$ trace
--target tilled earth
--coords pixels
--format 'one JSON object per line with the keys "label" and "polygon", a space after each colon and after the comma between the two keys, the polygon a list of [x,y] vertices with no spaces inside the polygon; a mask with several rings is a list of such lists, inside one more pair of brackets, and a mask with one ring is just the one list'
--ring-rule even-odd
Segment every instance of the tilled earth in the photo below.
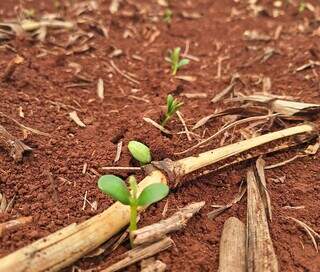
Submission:
{"label": "tilled earth", "polygon": [[[212,0],[184,1],[170,1],[170,8],[173,12],[172,22],[168,25],[161,17],[165,9],[155,1],[122,1],[118,11],[114,15],[109,12],[110,1],[92,1],[96,4],[79,13],[81,1],[23,1],[0,1],[0,21],[19,18],[22,14],[33,11],[40,17],[47,13],[59,13],[64,20],[78,22],[75,30],[49,29],[45,41],[41,42],[27,34],[0,43],[0,71],[4,71],[10,61],[18,54],[25,59],[8,82],[0,82],[0,112],[15,119],[24,125],[49,133],[50,137],[34,134],[26,134],[11,120],[1,115],[0,123],[35,151],[21,163],[16,163],[0,148],[0,191],[9,200],[15,197],[11,211],[0,215],[0,223],[22,216],[33,216],[33,223],[5,233],[0,238],[0,255],[4,256],[74,222],[81,222],[106,209],[112,202],[98,190],[96,184],[103,166],[121,166],[134,165],[126,147],[128,141],[135,139],[146,143],[152,150],[154,160],[182,158],[174,154],[197,143],[197,137],[188,142],[178,117],[167,126],[174,133],[170,138],[142,120],[147,117],[160,121],[167,94],[171,93],[184,103],[181,111],[190,130],[199,119],[216,111],[227,108],[231,104],[210,103],[211,99],[229,85],[232,75],[238,73],[242,83],[235,89],[237,93],[250,94],[261,91],[265,77],[271,79],[267,92],[305,102],[320,103],[319,59],[320,9],[318,1],[312,1],[302,10],[299,1],[288,3],[284,1],[259,1],[258,5],[264,8],[259,14],[253,14],[258,8],[250,1]],[[168,216],[179,208],[193,201],[206,201],[206,206],[188,224],[184,230],[171,234],[176,245],[157,257],[168,265],[168,271],[217,271],[221,230],[226,219],[232,215],[246,221],[246,198],[214,220],[208,219],[206,215],[214,204],[224,204],[233,199],[246,175],[250,161],[202,177],[187,180],[168,196]],[[297,159],[289,164],[266,172],[273,210],[273,220],[269,225],[281,271],[320,271],[320,258],[306,233],[287,217],[292,216],[306,223],[316,231],[320,232],[320,192],[319,155]],[[189,47],[190,63],[178,72],[178,76],[189,76],[187,81],[171,77],[169,64],[165,60],[169,49]],[[73,268],[98,270],[112,263],[115,257],[127,249],[122,246],[110,255],[84,259],[76,263]],[[141,226],[160,221],[165,201],[153,205],[141,218]],[[200,136],[207,137],[217,131],[225,122],[219,118],[194,131]],[[299,151],[295,149],[266,158],[267,164],[273,164],[293,157]],[[87,127],[82,128],[69,119],[69,113],[75,110]],[[105,97],[102,102],[97,95],[97,82],[100,77],[104,81]],[[113,164],[118,140],[123,140],[123,150],[119,161]],[[220,138],[205,147],[195,150],[194,154],[220,146]],[[92,209],[88,203],[83,207],[85,194],[90,203],[97,202],[97,209]],[[260,36],[253,39],[245,35],[255,30]],[[300,71],[295,70],[311,61],[312,65]],[[285,206],[305,206],[301,209],[284,209]],[[128,268],[124,271],[138,271],[139,265]],[[224,144],[241,139],[229,137]],[[121,177],[127,177],[131,172],[120,172]],[[130,77],[124,77],[115,67]],[[83,175],[83,166],[87,164],[87,170]]]}

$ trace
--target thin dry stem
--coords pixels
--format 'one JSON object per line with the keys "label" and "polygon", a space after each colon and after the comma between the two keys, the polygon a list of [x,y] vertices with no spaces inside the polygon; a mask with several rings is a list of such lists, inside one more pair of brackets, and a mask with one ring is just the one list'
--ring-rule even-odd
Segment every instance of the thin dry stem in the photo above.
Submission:
{"label": "thin dry stem", "polygon": [[224,127],[214,134],[208,138],[191,147],[184,151],[175,153],[175,155],[181,155],[193,150],[211,141],[219,135],[226,131],[227,130],[238,125],[249,122],[254,121],[272,118],[276,116],[277,116],[277,114],[274,114],[270,115],[258,116],[250,117],[236,121]]}
{"label": "thin dry stem", "polygon": [[196,202],[198,203],[193,203],[181,209],[172,216],[157,223],[144,227],[132,232],[133,244],[135,245],[139,245],[156,241],[162,239],[167,234],[171,232],[179,230],[185,226],[188,220],[204,206],[206,202]]}
{"label": "thin dry stem", "polygon": [[173,242],[170,238],[167,237],[157,242],[150,245],[142,245],[131,250],[125,253],[123,259],[117,263],[107,268],[108,269],[101,270],[101,272],[114,272],[124,268],[132,264],[141,260],[152,256],[158,253],[167,249],[172,246]]}

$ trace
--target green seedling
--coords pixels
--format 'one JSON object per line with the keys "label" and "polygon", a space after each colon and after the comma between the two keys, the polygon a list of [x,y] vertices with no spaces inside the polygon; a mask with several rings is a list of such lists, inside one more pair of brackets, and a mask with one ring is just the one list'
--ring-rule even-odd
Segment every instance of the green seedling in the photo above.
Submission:
{"label": "green seedling", "polygon": [[167,110],[161,123],[162,126],[164,127],[167,123],[174,115],[180,108],[183,104],[183,102],[179,102],[176,98],[175,100],[171,94],[170,93],[167,97]]}
{"label": "green seedling", "polygon": [[180,59],[180,54],[181,48],[179,47],[175,47],[171,52],[170,57],[170,61],[171,65],[172,75],[176,75],[177,71],[181,68],[186,65],[190,63],[189,59],[185,59],[185,58]]}
{"label": "green seedling", "polygon": [[300,1],[298,9],[299,13],[301,13],[305,11],[306,7],[307,6],[305,1]]}
{"label": "green seedling", "polygon": [[163,20],[163,21],[169,24],[171,23],[172,19],[173,13],[171,9],[167,9],[164,11]]}
{"label": "green seedling", "polygon": [[137,141],[130,141],[128,144],[128,148],[131,154],[136,160],[140,162],[141,165],[143,165],[147,164],[151,162],[151,153],[149,148],[145,145]]}
{"label": "green seedling", "polygon": [[145,207],[161,200],[167,196],[169,192],[169,187],[165,184],[159,183],[155,183],[148,186],[143,189],[139,196],[138,193],[138,187],[136,179],[134,176],[130,176],[128,181],[129,183],[129,188],[127,187],[125,182],[120,178],[116,176],[112,175],[103,175],[98,181],[98,188],[104,193],[112,197],[113,199],[118,201],[125,205],[130,206],[130,224],[129,228],[130,234],[130,243],[133,248],[132,231],[137,230],[137,225],[138,207]]}

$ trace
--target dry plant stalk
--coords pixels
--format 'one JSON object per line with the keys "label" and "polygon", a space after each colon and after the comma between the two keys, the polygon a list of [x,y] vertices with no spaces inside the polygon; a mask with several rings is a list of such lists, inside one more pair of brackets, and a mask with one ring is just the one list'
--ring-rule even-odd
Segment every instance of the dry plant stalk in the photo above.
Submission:
{"label": "dry plant stalk", "polygon": [[0,125],[0,146],[4,148],[16,162],[18,162],[22,160],[23,156],[24,155],[31,152],[33,148],[31,148],[10,134],[4,127]]}
{"label": "dry plant stalk", "polygon": [[17,55],[9,62],[5,70],[3,76],[2,74],[2,79],[3,81],[7,81],[10,80],[15,71],[18,66],[24,62],[24,60],[21,56]]}
{"label": "dry plant stalk", "polygon": [[263,104],[268,104],[273,111],[288,116],[292,116],[298,114],[308,114],[318,112],[320,112],[320,106],[319,104],[315,104],[299,102],[287,100],[280,99],[276,97],[264,95],[250,95],[252,96],[247,96],[240,99],[247,101],[255,102]]}
{"label": "dry plant stalk", "polygon": [[267,218],[265,213],[265,209],[258,187],[255,175],[252,169],[247,172],[247,255],[247,272],[277,272],[279,271],[277,258],[274,249],[272,241],[270,236],[268,223]]}
{"label": "dry plant stalk", "polygon": [[246,242],[246,234],[245,225],[238,219],[234,217],[230,217],[224,224],[224,226],[220,242],[219,255],[219,272],[246,272],[246,252],[245,248]]}
{"label": "dry plant stalk", "polygon": [[[101,213],[80,224],[72,224],[48,236],[14,252],[0,259],[0,272],[5,272],[10,271],[21,272],[58,271],[74,262],[102,244],[116,234],[122,229],[129,224],[130,216],[130,208],[117,202]],[[311,124],[305,124],[264,135],[203,153],[195,157],[186,158],[172,163],[172,171],[180,177],[191,172],[237,154],[266,143],[293,135],[316,132],[314,128]],[[138,184],[140,190],[151,184],[160,182],[167,183],[167,177],[159,170],[154,170]]]}
{"label": "dry plant stalk", "polygon": [[146,245],[142,245],[133,249],[129,251],[124,254],[124,258],[120,261],[107,268],[108,269],[101,270],[101,272],[114,272],[124,268],[132,264],[141,260],[152,256],[171,247],[173,243],[173,240],[167,237],[155,243]]}
{"label": "dry plant stalk", "polygon": [[202,153],[197,156],[193,156],[182,159],[174,163],[175,173],[177,177],[183,176],[194,171],[230,157],[267,143],[287,137],[299,134],[306,133],[311,133],[316,129],[310,124],[305,124],[274,132],[270,133],[239,142],[225,146],[209,151]]}
{"label": "dry plant stalk", "polygon": [[181,209],[174,214],[170,217],[159,222],[145,227],[132,232],[133,241],[134,245],[139,245],[156,241],[164,238],[166,234],[175,231],[182,229],[186,225],[187,221],[205,205],[205,202],[196,202],[198,203],[193,203]]}
{"label": "dry plant stalk", "polygon": [[258,185],[257,183],[260,193],[266,212],[267,216],[270,221],[272,221],[272,214],[271,199],[268,191],[267,188],[265,173],[264,169],[265,165],[265,161],[260,157],[256,162],[256,166],[258,177],[258,181],[257,179]]}
{"label": "dry plant stalk", "polygon": [[16,227],[26,224],[31,223],[33,219],[30,215],[29,217],[22,217],[6,222],[0,224],[0,237],[2,236],[5,231],[10,230]]}

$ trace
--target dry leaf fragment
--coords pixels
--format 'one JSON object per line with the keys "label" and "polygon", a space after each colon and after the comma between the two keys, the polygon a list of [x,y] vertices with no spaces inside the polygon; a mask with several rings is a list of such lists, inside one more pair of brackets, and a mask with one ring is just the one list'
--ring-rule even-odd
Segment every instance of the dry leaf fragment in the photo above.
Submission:
{"label": "dry leaf fragment", "polygon": [[78,116],[76,111],[73,111],[69,113],[69,116],[78,126],[83,128],[87,126],[82,122]]}

